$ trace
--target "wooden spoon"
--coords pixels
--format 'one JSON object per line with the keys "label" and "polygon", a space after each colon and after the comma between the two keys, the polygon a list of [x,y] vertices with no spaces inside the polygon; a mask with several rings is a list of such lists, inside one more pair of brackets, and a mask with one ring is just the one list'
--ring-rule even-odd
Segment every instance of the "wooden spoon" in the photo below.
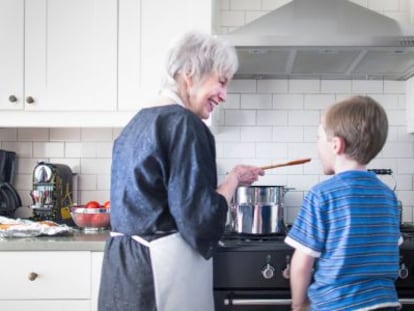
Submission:
{"label": "wooden spoon", "polygon": [[270,165],[264,166],[259,167],[264,170],[271,169],[279,167],[289,166],[301,164],[306,163],[311,161],[311,158],[306,158],[302,159],[299,159],[283,163]]}

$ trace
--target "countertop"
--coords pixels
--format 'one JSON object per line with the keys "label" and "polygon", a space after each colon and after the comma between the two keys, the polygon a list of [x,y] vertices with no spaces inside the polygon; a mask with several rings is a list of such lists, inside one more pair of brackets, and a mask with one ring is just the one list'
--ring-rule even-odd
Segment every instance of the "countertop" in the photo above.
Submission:
{"label": "countertop", "polygon": [[69,235],[59,236],[44,236],[25,238],[0,238],[0,251],[90,251],[103,252],[106,240],[109,236],[109,231],[105,231],[94,233],[85,233],[81,231],[77,231],[74,233]]}

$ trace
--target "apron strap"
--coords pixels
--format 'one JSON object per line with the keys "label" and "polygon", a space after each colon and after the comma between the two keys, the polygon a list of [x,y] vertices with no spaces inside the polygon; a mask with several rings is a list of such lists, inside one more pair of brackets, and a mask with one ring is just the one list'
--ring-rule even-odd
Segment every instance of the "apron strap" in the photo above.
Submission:
{"label": "apron strap", "polygon": [[[147,241],[143,238],[137,235],[134,235],[130,237],[140,244],[145,246],[148,247],[150,246],[150,242]],[[125,234],[119,232],[115,232],[111,231],[110,234],[111,237],[114,237],[125,236]]]}

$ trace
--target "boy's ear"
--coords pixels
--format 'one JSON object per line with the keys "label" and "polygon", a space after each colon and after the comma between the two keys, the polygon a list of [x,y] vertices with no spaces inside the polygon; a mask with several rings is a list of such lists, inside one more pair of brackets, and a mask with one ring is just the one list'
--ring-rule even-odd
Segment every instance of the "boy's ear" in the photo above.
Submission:
{"label": "boy's ear", "polygon": [[332,139],[332,148],[334,153],[336,154],[340,154],[344,153],[346,145],[345,141],[342,137],[334,136]]}

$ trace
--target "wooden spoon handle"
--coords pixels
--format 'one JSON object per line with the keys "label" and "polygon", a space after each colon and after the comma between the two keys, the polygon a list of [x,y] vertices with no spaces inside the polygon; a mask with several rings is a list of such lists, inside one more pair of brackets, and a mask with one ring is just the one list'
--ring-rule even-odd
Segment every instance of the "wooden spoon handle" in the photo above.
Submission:
{"label": "wooden spoon handle", "polygon": [[303,158],[305,159],[301,159],[293,160],[288,162],[277,164],[270,165],[264,166],[259,167],[264,170],[280,167],[295,165],[306,163],[311,161],[311,158]]}

